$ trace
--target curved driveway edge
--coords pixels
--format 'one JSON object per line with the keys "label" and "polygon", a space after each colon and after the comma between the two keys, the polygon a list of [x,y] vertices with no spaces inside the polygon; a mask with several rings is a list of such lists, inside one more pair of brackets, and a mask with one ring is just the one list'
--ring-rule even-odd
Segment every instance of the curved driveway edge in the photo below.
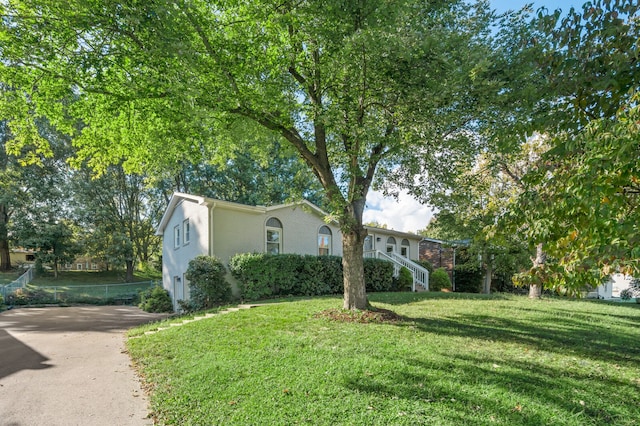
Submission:
{"label": "curved driveway edge", "polygon": [[61,308],[57,307],[16,309],[0,313],[0,426],[58,425],[149,425],[153,423],[148,417],[148,401],[130,364],[130,359],[125,350],[125,331],[134,326],[164,318],[167,314],[150,314],[129,306],[84,306]]}

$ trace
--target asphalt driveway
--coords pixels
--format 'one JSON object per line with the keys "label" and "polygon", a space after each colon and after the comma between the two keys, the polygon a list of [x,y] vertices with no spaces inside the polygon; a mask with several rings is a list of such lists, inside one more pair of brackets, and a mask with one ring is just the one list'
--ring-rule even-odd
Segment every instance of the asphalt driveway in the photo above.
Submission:
{"label": "asphalt driveway", "polygon": [[148,402],[130,363],[124,344],[124,331],[130,327],[162,318],[167,315],[146,313],[135,307],[125,306],[85,306],[61,308],[57,307],[43,308],[16,309],[0,313],[0,426],[60,425],[148,425],[153,423],[147,416]]}

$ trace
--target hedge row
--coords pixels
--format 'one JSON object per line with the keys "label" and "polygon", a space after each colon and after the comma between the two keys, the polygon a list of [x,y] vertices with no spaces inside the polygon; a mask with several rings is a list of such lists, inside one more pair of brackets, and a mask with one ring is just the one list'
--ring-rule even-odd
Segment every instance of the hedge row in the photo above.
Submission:
{"label": "hedge row", "polygon": [[[246,300],[252,300],[270,297],[296,295],[313,296],[317,295],[338,294],[343,292],[343,282],[341,258],[334,256],[320,256],[289,254],[272,255],[261,253],[247,253],[234,256],[230,261],[230,269],[232,274],[239,282],[241,297]],[[393,265],[386,261],[375,259],[364,259],[366,289],[371,292],[388,291],[394,290],[396,285],[393,275]]]}

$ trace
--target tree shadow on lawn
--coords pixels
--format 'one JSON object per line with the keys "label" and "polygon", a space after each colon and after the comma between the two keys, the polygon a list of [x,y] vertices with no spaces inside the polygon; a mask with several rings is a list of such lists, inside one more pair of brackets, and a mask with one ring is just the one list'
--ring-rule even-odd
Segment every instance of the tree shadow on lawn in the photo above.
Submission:
{"label": "tree shadow on lawn", "polygon": [[443,336],[454,336],[517,344],[554,353],[576,355],[609,363],[631,363],[640,364],[640,349],[637,328],[629,327],[626,333],[606,326],[590,323],[574,318],[559,318],[551,316],[541,316],[534,321],[530,318],[522,320],[475,314],[469,314],[448,318],[429,319],[425,318],[410,318],[404,317],[405,321],[398,323],[398,326],[412,326],[422,331]]}
{"label": "tree shadow on lawn", "polygon": [[[548,366],[542,361],[518,361],[467,355],[459,356],[442,352],[439,362],[427,363],[419,359],[405,359],[403,363],[394,363],[398,368],[363,376],[351,376],[346,378],[344,384],[347,388],[387,399],[402,399],[432,406],[453,423],[484,424],[494,423],[493,414],[510,424],[549,424],[549,420],[576,417],[575,424],[607,424],[612,423],[631,424],[640,413],[638,409],[637,387],[630,382],[624,382],[606,377],[593,378],[592,372],[576,369],[570,372],[563,368]],[[637,400],[623,399],[626,395]],[[619,395],[612,395],[613,388]],[[479,423],[483,417],[485,422]],[[630,419],[629,412],[633,412]]]}

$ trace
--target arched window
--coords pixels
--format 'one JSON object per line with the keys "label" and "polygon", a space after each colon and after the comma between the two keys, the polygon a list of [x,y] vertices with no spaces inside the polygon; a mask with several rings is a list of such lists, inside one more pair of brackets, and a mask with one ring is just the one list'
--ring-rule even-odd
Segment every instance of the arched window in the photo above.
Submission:
{"label": "arched window", "polygon": [[408,239],[403,239],[401,243],[401,255],[406,258],[409,258],[410,252],[410,244]]}
{"label": "arched window", "polygon": [[266,225],[266,252],[270,254],[278,254],[282,253],[282,235],[283,227],[281,221],[276,218],[272,217],[267,220]]}
{"label": "arched window", "polygon": [[332,239],[332,233],[329,227],[325,226],[321,226],[318,232],[318,255],[322,256],[323,255],[331,255]]}
{"label": "arched window", "polygon": [[387,241],[386,250],[387,253],[391,253],[396,252],[396,241],[394,237],[388,237]]}

